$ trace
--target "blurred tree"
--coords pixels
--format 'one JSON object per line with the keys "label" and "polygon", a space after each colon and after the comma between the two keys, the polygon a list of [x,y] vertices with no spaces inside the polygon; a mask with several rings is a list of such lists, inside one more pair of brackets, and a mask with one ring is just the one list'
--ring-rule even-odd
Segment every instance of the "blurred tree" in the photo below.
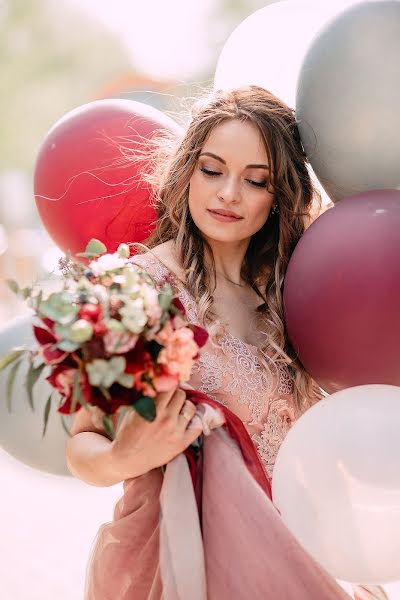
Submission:
{"label": "blurred tree", "polygon": [[0,85],[0,172],[10,169],[32,170],[38,149],[49,128],[65,113],[77,106],[93,100],[97,95],[97,90],[106,85],[108,81],[132,68],[128,53],[118,38],[99,24],[77,11],[61,0],[0,0],[0,59],[2,67]]}

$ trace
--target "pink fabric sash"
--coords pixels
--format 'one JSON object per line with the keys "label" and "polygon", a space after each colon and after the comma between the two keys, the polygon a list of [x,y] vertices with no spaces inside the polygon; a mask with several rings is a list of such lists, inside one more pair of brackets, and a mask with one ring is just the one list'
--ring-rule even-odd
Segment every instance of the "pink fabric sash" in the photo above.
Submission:
{"label": "pink fabric sash", "polygon": [[[168,464],[164,478],[159,468],[141,477],[125,482],[123,496],[116,506],[113,522],[101,526],[88,565],[85,600],[284,600],[348,600],[349,596],[302,548],[286,528],[271,501],[269,482],[252,442],[241,422],[224,407],[196,392],[190,399],[212,406],[214,410],[199,408],[198,415],[206,434],[203,451],[203,469],[191,470],[184,455],[179,456]],[[201,479],[202,489],[200,515],[192,481],[193,476]]]}

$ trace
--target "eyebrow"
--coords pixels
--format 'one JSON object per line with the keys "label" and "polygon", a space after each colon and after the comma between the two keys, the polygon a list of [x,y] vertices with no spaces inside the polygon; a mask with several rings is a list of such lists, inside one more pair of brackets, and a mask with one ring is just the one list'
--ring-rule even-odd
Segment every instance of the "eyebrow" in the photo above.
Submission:
{"label": "eyebrow", "polygon": [[[225,165],[226,165],[226,161],[222,158],[215,154],[210,152],[204,152],[199,155],[199,159],[202,156],[209,156],[220,162]],[[263,164],[250,164],[245,167],[246,168],[255,168],[264,169],[269,171],[270,169],[269,165]]]}

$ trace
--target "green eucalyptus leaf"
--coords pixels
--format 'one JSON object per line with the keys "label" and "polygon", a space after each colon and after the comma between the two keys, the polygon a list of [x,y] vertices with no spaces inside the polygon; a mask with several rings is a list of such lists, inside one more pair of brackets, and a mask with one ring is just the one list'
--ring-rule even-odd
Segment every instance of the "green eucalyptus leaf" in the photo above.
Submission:
{"label": "green eucalyptus leaf", "polygon": [[27,350],[28,349],[20,347],[22,348],[15,348],[9,352],[6,356],[1,359],[0,360],[0,371],[2,370],[19,358],[27,351]]}
{"label": "green eucalyptus leaf", "polygon": [[107,252],[107,247],[99,240],[95,238],[94,238],[90,240],[85,249],[85,253],[90,254],[92,254],[98,256],[102,254]]}
{"label": "green eucalyptus leaf", "polygon": [[135,380],[133,375],[126,373],[122,373],[117,379],[116,381],[122,386],[128,388],[133,388],[134,382]]}
{"label": "green eucalyptus leaf", "polygon": [[50,412],[51,406],[52,393],[51,393],[48,398],[45,406],[44,413],[44,423],[42,435],[42,439],[44,438],[46,431]]}
{"label": "green eucalyptus leaf", "polygon": [[34,411],[33,392],[33,388],[35,384],[38,380],[42,372],[46,365],[42,364],[37,367],[33,367],[31,362],[27,375],[26,382],[26,387],[28,396],[28,400],[32,410]]}
{"label": "green eucalyptus leaf", "polygon": [[9,279],[11,280],[6,280],[6,283],[9,288],[14,294],[18,294],[20,289],[19,286],[19,284],[14,280]]}
{"label": "green eucalyptus leaf", "polygon": [[73,352],[78,349],[80,345],[74,342],[67,340],[61,340],[63,341],[59,342],[52,347],[56,348],[65,352]]}
{"label": "green eucalyptus leaf", "polygon": [[10,370],[7,378],[6,389],[6,397],[8,412],[11,413],[12,397],[12,392],[15,379],[18,370],[23,360],[21,360],[14,363]]}
{"label": "green eucalyptus leaf", "polygon": [[161,310],[163,311],[167,310],[170,306],[174,295],[173,292],[172,288],[170,286],[167,286],[163,287],[159,294],[158,299]]}
{"label": "green eucalyptus leaf", "polygon": [[70,412],[73,413],[75,412],[77,404],[84,404],[84,399],[82,394],[80,382],[80,378],[81,374],[79,370],[76,370],[74,374],[73,385],[73,391],[71,403],[71,407]]}
{"label": "green eucalyptus leaf", "polygon": [[66,424],[63,415],[60,415],[61,421],[62,426],[64,430],[69,437],[72,437],[71,433]]}
{"label": "green eucalyptus leaf", "polygon": [[156,409],[155,404],[153,399],[147,396],[143,396],[136,401],[133,406],[136,412],[146,420],[151,422],[155,420],[156,416]]}
{"label": "green eucalyptus leaf", "polygon": [[79,307],[73,303],[73,296],[67,291],[56,293],[51,294],[47,300],[42,302],[40,306],[40,310],[41,316],[44,316],[62,325],[67,325],[74,321],[79,311]]}
{"label": "green eucalyptus leaf", "polygon": [[115,439],[115,431],[112,420],[111,420],[110,416],[105,414],[102,420],[105,431],[108,436],[113,440]]}
{"label": "green eucalyptus leaf", "polygon": [[25,300],[32,296],[31,295],[33,290],[34,289],[30,287],[26,287],[20,290],[20,294],[21,294],[24,300]]}

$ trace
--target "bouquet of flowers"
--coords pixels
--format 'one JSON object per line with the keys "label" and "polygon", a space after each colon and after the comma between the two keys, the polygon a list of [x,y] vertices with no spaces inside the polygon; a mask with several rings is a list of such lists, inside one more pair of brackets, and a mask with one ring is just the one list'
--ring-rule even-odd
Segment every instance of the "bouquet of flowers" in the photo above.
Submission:
{"label": "bouquet of flowers", "polygon": [[[57,410],[62,415],[74,413],[83,405],[89,411],[95,424],[102,424],[110,438],[116,436],[112,417],[132,408],[144,418],[151,421],[157,416],[154,398],[159,392],[167,391],[189,380],[192,367],[208,337],[206,330],[194,324],[189,324],[185,318],[185,309],[168,284],[158,291],[152,278],[141,268],[129,260],[130,253],[128,244],[121,244],[114,254],[107,253],[105,245],[97,240],[91,240],[84,253],[77,255],[86,259],[87,265],[71,260],[69,256],[63,260],[63,277],[61,288],[45,297],[42,291],[35,293],[32,288],[20,289],[15,281],[8,282],[11,289],[26,300],[34,310],[35,322],[33,332],[38,345],[33,348],[16,348],[0,361],[0,370],[12,364],[7,381],[7,396],[10,404],[14,379],[23,356],[28,356],[30,364],[26,382],[29,400],[33,409],[32,388],[45,368],[43,375],[61,396]],[[44,435],[52,401],[51,394],[44,409]]]}

